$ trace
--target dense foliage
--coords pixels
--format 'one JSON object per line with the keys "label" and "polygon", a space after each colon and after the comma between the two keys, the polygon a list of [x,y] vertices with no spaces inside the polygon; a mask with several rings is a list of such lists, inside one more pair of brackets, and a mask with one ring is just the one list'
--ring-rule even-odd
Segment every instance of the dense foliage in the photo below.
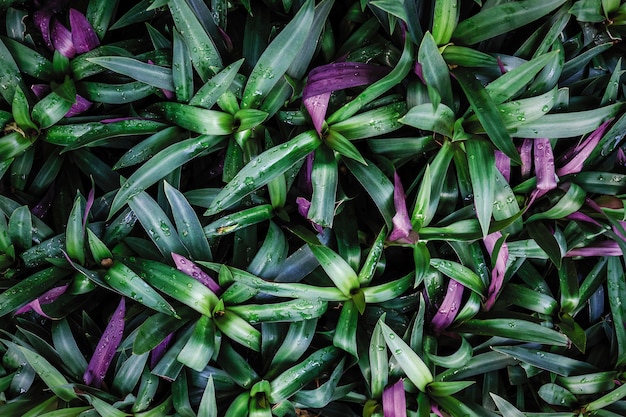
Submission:
{"label": "dense foliage", "polygon": [[0,291],[0,416],[153,416],[206,417],[223,416],[626,416],[626,281],[624,276],[626,245],[625,99],[622,36],[626,35],[626,3],[619,0],[144,0],[133,2],[114,0],[1,0],[0,9]]}

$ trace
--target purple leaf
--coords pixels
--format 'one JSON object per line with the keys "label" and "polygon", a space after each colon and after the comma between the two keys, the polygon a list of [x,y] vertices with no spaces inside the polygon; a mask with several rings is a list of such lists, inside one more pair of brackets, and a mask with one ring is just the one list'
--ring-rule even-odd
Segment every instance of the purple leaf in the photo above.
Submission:
{"label": "purple leaf", "polygon": [[83,376],[83,380],[87,385],[91,385],[99,389],[102,384],[116,351],[120,344],[122,339],[124,328],[125,304],[125,299],[122,297],[118,306],[112,316],[99,341],[93,355]]}
{"label": "purple leaf", "polygon": [[426,85],[426,83],[423,74],[423,68],[421,63],[417,62],[416,61],[414,68],[414,72],[418,77],[422,83],[422,84]]}
{"label": "purple leaf", "polygon": [[535,171],[537,179],[537,183],[536,187],[538,191],[536,199],[548,191],[556,188],[557,184],[554,168],[554,160],[552,148],[549,139],[545,138],[534,139],[534,159]]}
{"label": "purple leaf", "polygon": [[619,165],[624,166],[626,165],[626,154],[622,148],[621,147],[617,149],[616,154],[616,160]]}
{"label": "purple leaf", "polygon": [[34,300],[23,306],[14,312],[15,315],[23,314],[24,313],[33,310],[40,315],[49,319],[52,319],[42,310],[41,305],[49,304],[55,301],[59,297],[67,291],[69,284],[65,284],[65,285],[53,288],[49,290]]}
{"label": "purple leaf", "polygon": [[51,33],[51,39],[54,49],[58,50],[62,55],[70,59],[76,56],[76,50],[73,43],[72,36],[71,32],[64,26],[55,19],[52,24]]}
{"label": "purple leaf", "polygon": [[319,233],[323,233],[323,227],[316,223],[315,223],[308,218],[308,214],[311,204],[311,202],[303,197],[297,197],[296,202],[298,209],[298,213],[303,217],[308,219],[311,224],[314,229]]}
{"label": "purple leaf", "polygon": [[90,108],[93,103],[80,95],[76,95],[76,100],[74,104],[73,104],[65,115],[65,117],[72,117],[84,112]]}
{"label": "purple leaf", "polygon": [[95,198],[95,190],[92,181],[92,187],[89,192],[88,195],[84,212],[82,225],[84,229],[86,225],[89,213],[93,205]]}
{"label": "purple leaf", "polygon": [[622,256],[622,251],[619,246],[615,241],[603,241],[599,242],[593,246],[589,246],[581,248],[575,248],[569,251],[565,256],[568,257],[576,257],[580,256],[585,257],[616,256]]}
{"label": "purple leaf", "polygon": [[167,336],[154,348],[152,350],[150,354],[150,369],[153,369],[163,356],[166,352],[170,345],[174,337],[174,333],[172,332]]}
{"label": "purple leaf", "polygon": [[594,219],[587,215],[579,211],[577,211],[565,217],[568,219],[576,221],[581,221],[593,224],[600,227],[604,227],[601,224]]}
{"label": "purple leaf", "polygon": [[559,176],[570,174],[574,174],[580,172],[586,159],[587,159],[599,142],[612,120],[612,119],[603,123],[582,142],[564,155],[562,159],[568,161],[556,171]]}
{"label": "purple leaf", "polygon": [[220,286],[205,272],[198,266],[195,263],[181,255],[172,252],[171,255],[173,259],[178,270],[192,277],[204,285],[208,288],[213,292],[217,294],[222,291],[221,290]]}
{"label": "purple leaf", "polygon": [[500,70],[501,74],[505,74],[507,71],[505,67],[504,63],[499,55],[497,59],[498,66]]}
{"label": "purple leaf", "polygon": [[92,50],[100,45],[99,39],[93,28],[87,19],[82,13],[75,9],[71,8],[69,14],[72,41],[77,54],[81,54]]}
{"label": "purple leaf", "polygon": [[39,202],[31,209],[31,213],[35,216],[41,219],[45,216],[52,204],[53,200],[55,196],[55,186],[53,182],[49,187],[45,194]]}
{"label": "purple leaf", "polygon": [[[493,306],[501,290],[506,270],[506,265],[509,255],[508,247],[505,241],[501,246],[496,259],[495,265],[492,271],[492,275],[490,285],[488,291],[488,296],[485,305],[485,310],[490,310]],[[489,254],[493,257],[493,253],[496,243],[502,236],[501,232],[497,231],[486,236],[483,241]]]}
{"label": "purple leaf", "polygon": [[405,243],[414,244],[418,238],[417,233],[413,232],[412,225],[408,212],[406,204],[406,198],[402,184],[399,176],[396,171],[394,174],[394,204],[396,213],[392,219],[393,229],[388,239],[390,241],[395,241]]}
{"label": "purple leaf", "polygon": [[520,157],[522,162],[521,169],[521,174],[523,180],[529,177],[532,169],[532,151],[534,139],[524,139],[520,149]]}
{"label": "purple leaf", "polygon": [[38,99],[40,99],[46,96],[50,91],[50,86],[46,84],[34,84],[31,86],[31,90],[35,95]]}
{"label": "purple leaf", "polygon": [[511,161],[509,157],[505,154],[499,150],[495,150],[495,159],[496,167],[503,176],[507,182],[510,182],[511,166]]}
{"label": "purple leaf", "polygon": [[389,68],[376,65],[365,64],[358,62],[336,62],[314,68],[309,74],[302,95],[304,105],[310,115],[317,132],[321,134],[324,119],[332,91],[365,85],[377,80],[390,72]]}
{"label": "purple leaf", "polygon": [[383,406],[384,417],[407,417],[406,406],[405,392],[402,378],[392,385],[385,388],[383,392],[382,400]]}
{"label": "purple leaf", "polygon": [[47,47],[51,50],[53,50],[53,46],[51,40],[50,27],[52,16],[52,12],[49,10],[36,10],[33,15],[33,20],[35,24],[39,29],[42,35],[44,41]]}
{"label": "purple leaf", "polygon": [[431,325],[435,334],[439,334],[445,330],[454,320],[459,310],[464,290],[464,286],[453,279],[449,279],[446,295],[437,312],[432,318]]}

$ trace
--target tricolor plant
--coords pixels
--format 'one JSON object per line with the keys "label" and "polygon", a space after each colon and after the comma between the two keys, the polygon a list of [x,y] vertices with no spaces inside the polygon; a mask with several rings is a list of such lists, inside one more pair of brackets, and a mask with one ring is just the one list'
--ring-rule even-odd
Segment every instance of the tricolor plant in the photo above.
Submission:
{"label": "tricolor plant", "polygon": [[0,0],[0,411],[2,417],[170,417],[432,417],[579,417],[626,415],[626,141],[626,109],[622,37],[626,35],[626,2],[617,0],[393,0]]}

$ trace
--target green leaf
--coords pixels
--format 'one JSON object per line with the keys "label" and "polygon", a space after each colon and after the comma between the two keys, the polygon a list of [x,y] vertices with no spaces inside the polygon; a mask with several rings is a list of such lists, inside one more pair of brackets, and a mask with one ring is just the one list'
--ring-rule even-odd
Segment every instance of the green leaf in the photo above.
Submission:
{"label": "green leaf", "polygon": [[236,129],[235,120],[233,116],[227,113],[214,110],[210,110],[192,106],[186,104],[170,102],[161,102],[150,107],[152,111],[159,113],[164,119],[190,131],[205,135],[228,135],[233,133]]}
{"label": "green leaf", "polygon": [[572,183],[567,191],[565,195],[563,195],[553,207],[544,212],[533,214],[527,220],[527,222],[531,222],[544,219],[560,219],[579,210],[579,209],[583,204],[586,197],[586,193],[582,188],[577,185]]}
{"label": "green leaf", "polygon": [[567,138],[580,136],[589,133],[596,129],[605,121],[617,115],[624,107],[624,103],[619,102],[610,105],[589,110],[548,114],[532,122],[521,125],[514,129],[511,133],[514,137],[535,138]]}
{"label": "green leaf", "polygon": [[49,361],[37,353],[25,347],[20,346],[16,346],[24,356],[25,359],[50,390],[61,399],[68,402],[74,399],[78,398],[73,388],[70,387],[68,382],[61,372],[51,365]]}
{"label": "green leaf", "polygon": [[473,137],[465,141],[470,177],[472,181],[472,189],[474,197],[474,205],[484,238],[488,234],[495,196],[495,172],[496,168],[494,151],[492,147],[488,142],[476,137]]}
{"label": "green leaf", "polygon": [[78,193],[75,199],[66,227],[66,240],[65,245],[68,256],[76,261],[80,264],[83,265],[85,261],[85,226],[83,222],[85,207],[85,201],[83,196]]}
{"label": "green leaf", "polygon": [[0,41],[0,60],[3,64],[0,68],[0,85],[4,86],[4,88],[0,89],[0,93],[7,103],[12,103],[15,90],[18,86],[22,91],[26,91],[26,87],[21,76],[19,68],[3,41]]}
{"label": "green leaf", "polygon": [[615,381],[616,371],[605,371],[603,372],[599,372],[566,377],[558,376],[555,381],[555,383],[562,386],[569,391],[578,395],[597,394],[605,391],[612,390],[615,386]]}
{"label": "green leaf", "polygon": [[12,104],[12,112],[14,120],[21,129],[26,131],[30,129],[36,130],[37,126],[33,122],[30,116],[30,111],[28,102],[26,97],[23,92],[20,88],[16,88],[15,91]]}
{"label": "green leaf", "polygon": [[217,406],[215,386],[212,375],[210,374],[206,385],[200,402],[200,406],[198,412],[197,417],[218,417],[217,410],[218,410]]}
{"label": "green leaf", "polygon": [[176,29],[182,36],[190,53],[192,62],[201,79],[205,82],[214,74],[222,69],[222,60],[216,47],[215,43],[209,34],[205,30],[194,11],[185,0],[169,0],[168,4]]}
{"label": "green leaf", "polygon": [[384,135],[398,129],[402,126],[398,119],[406,112],[406,102],[400,101],[360,113],[340,122],[335,123],[330,126],[332,132],[339,133],[349,140],[355,140]]}
{"label": "green leaf", "polygon": [[101,57],[88,58],[88,61],[101,66],[116,73],[124,75],[133,79],[152,86],[158,88],[171,91],[175,91],[174,81],[172,73],[172,69],[144,62],[137,59],[119,56],[99,56]]}
{"label": "green leaf", "polygon": [[389,364],[388,355],[382,328],[380,325],[375,325],[369,345],[369,364],[371,381],[370,382],[370,390],[371,388],[373,398],[378,398],[382,397],[383,392],[388,383]]}
{"label": "green leaf", "polygon": [[482,296],[486,296],[486,288],[481,278],[469,268],[459,263],[437,258],[430,258],[430,265],[445,275],[450,277],[471,290]]}
{"label": "green leaf", "polygon": [[412,383],[422,392],[426,392],[427,387],[433,380],[433,376],[429,369],[420,357],[388,326],[380,318],[376,324],[381,328],[385,341],[393,356],[397,361],[399,365]]}
{"label": "green leaf", "polygon": [[207,316],[203,315],[196,322],[191,336],[177,356],[177,360],[194,370],[200,372],[204,369],[213,355],[215,347],[215,326],[211,319]]}
{"label": "green leaf", "polygon": [[509,32],[545,16],[563,4],[567,0],[523,0],[513,3],[501,3],[488,8],[482,8],[477,14],[462,21],[458,24],[452,36],[453,39],[463,44],[474,44],[484,40],[492,38],[501,34]]}
{"label": "green leaf", "polygon": [[164,191],[171,208],[178,234],[183,244],[188,250],[193,259],[205,260],[212,261],[212,256],[210,247],[206,238],[201,224],[194,210],[181,192],[166,182],[164,182]]}
{"label": "green leaf", "polygon": [[514,144],[501,117],[498,109],[488,93],[482,85],[471,72],[458,67],[454,74],[469,101],[471,107],[494,145],[505,154],[510,157],[513,162],[521,165],[520,157]]}
{"label": "green leaf", "polygon": [[360,285],[357,274],[343,258],[331,249],[326,246],[309,244],[310,249],[326,273],[336,286],[346,297],[350,297],[354,292],[360,288]]}
{"label": "green leaf", "polygon": [[276,303],[254,304],[236,305],[228,306],[228,310],[235,313],[242,318],[251,324],[255,324],[263,322],[290,322],[315,319],[326,313],[327,305],[325,301],[302,298],[300,299],[285,301]]}
{"label": "green leaf", "polygon": [[263,205],[251,207],[222,217],[204,227],[204,235],[208,238],[225,235],[255,224],[271,219],[274,215],[274,210],[272,206],[268,204],[263,204]]}
{"label": "green leaf", "polygon": [[530,83],[539,72],[554,59],[558,58],[558,51],[554,51],[536,57],[512,69],[499,77],[488,84],[485,88],[491,97],[494,103],[500,104],[506,101],[512,97],[523,88]]}
{"label": "green leaf", "polygon": [[456,328],[457,331],[464,333],[471,333],[481,335],[505,337],[510,339],[556,346],[568,346],[568,340],[566,336],[554,330],[526,320],[510,318],[512,319],[500,318],[502,319],[486,319],[482,320],[476,319],[472,319],[465,322]]}
{"label": "green leaf", "polygon": [[[36,103],[33,107],[31,115],[34,122],[42,129],[47,129],[55,124],[64,117],[74,103],[74,101],[70,101],[64,98],[55,92],[52,92]],[[68,78],[65,83],[72,83],[71,87],[73,88],[73,82]]]}
{"label": "green leaf", "polygon": [[269,149],[254,158],[236,174],[234,178],[220,191],[205,213],[205,215],[215,214],[233,205],[252,192],[262,187],[275,178],[287,171],[319,146],[321,142],[315,130],[310,130],[300,134],[289,141]]}
{"label": "green leaf", "polygon": [[323,227],[332,227],[335,214],[335,207],[338,179],[338,167],[333,150],[326,146],[320,146],[315,151],[315,157],[311,174],[311,181],[313,189],[313,193],[311,199],[311,205],[306,218]]}
{"label": "green leaf", "polygon": [[181,102],[188,102],[192,95],[193,91],[193,71],[189,51],[181,35],[178,31],[174,31],[173,36],[172,81],[177,100]]}
{"label": "green leaf", "polygon": [[365,189],[374,202],[382,216],[388,229],[392,229],[392,219],[395,214],[395,210],[393,204],[393,184],[381,170],[373,163],[366,160],[367,166],[350,159],[345,159],[343,161],[350,171]]}
{"label": "green leaf", "polygon": [[432,103],[425,103],[412,107],[403,117],[399,118],[399,122],[422,130],[434,132],[452,138],[455,120],[455,115],[452,109],[442,103],[435,107]]}
{"label": "green leaf", "polygon": [[329,346],[315,351],[304,360],[288,369],[279,375],[270,382],[270,392],[268,398],[272,404],[278,403],[289,398],[303,387],[314,380],[338,361],[341,355],[342,351],[333,346]]}
{"label": "green leaf", "polygon": [[261,350],[261,332],[255,328],[242,318],[235,313],[228,310],[221,312],[216,312],[214,315],[214,321],[217,327],[224,335],[240,344],[257,352]]}
{"label": "green leaf", "polygon": [[[423,76],[427,87],[435,89],[439,95],[442,103],[449,107],[454,106],[452,92],[449,69],[439,50],[438,46],[430,32],[426,32],[419,47],[418,56],[418,63],[421,63]],[[439,102],[430,98],[436,108]]]}
{"label": "green leaf", "polygon": [[128,204],[150,238],[164,257],[170,260],[171,252],[185,256],[189,256],[188,252],[179,237],[175,232],[175,228],[167,215],[148,193],[142,192],[129,199]]}
{"label": "green leaf", "polygon": [[231,86],[237,75],[240,68],[244,61],[244,59],[239,60],[234,62],[209,79],[196,93],[191,99],[188,104],[194,106],[210,109],[218,100]]}
{"label": "green leaf", "polygon": [[490,395],[496,405],[503,416],[512,417],[525,417],[525,414],[523,413],[506,400],[494,393],[490,392]]}
{"label": "green leaf", "polygon": [[397,85],[403,80],[412,68],[414,64],[414,54],[412,42],[409,37],[406,37],[403,52],[399,60],[390,73],[381,79],[371,84],[351,101],[344,105],[339,109],[327,118],[327,123],[330,125],[343,121],[354,115],[366,105]]}
{"label": "green leaf", "polygon": [[568,376],[598,371],[596,368],[588,363],[557,354],[545,351],[517,346],[496,346],[491,349],[505,354],[520,361],[541,369],[563,376]]}
{"label": "green leaf", "polygon": [[344,303],[339,316],[333,338],[333,344],[334,346],[343,350],[358,359],[357,333],[357,329],[359,314],[358,308],[354,300],[349,300]]}
{"label": "green leaf", "polygon": [[171,145],[161,151],[140,166],[122,185],[111,204],[110,217],[121,209],[128,202],[149,187],[157,182],[176,169],[192,160],[198,156],[209,152],[217,147],[223,139],[222,137],[207,135],[203,135],[198,137],[181,141]]}
{"label": "green leaf", "polygon": [[50,267],[34,273],[26,278],[23,279],[0,294],[0,317],[4,316],[11,313],[16,309],[26,303],[31,301],[39,296],[61,279],[70,273],[67,270],[55,267]]}
{"label": "green leaf", "polygon": [[314,14],[314,2],[309,0],[303,4],[299,11],[263,51],[249,77],[242,96],[241,107],[245,109],[250,108],[258,108],[262,101],[285,73],[291,64],[297,57],[304,44],[310,30]]}
{"label": "green leaf", "polygon": [[432,35],[437,45],[446,45],[450,40],[458,22],[460,6],[458,0],[435,0],[432,29]]}
{"label": "green leaf", "polygon": [[116,290],[127,297],[156,311],[176,317],[179,317],[174,308],[158,293],[126,265],[119,261],[114,261],[112,266],[106,270],[103,278],[106,283]]}
{"label": "green leaf", "polygon": [[213,310],[218,301],[217,296],[210,290],[198,281],[182,272],[174,268],[156,261],[141,259],[129,258],[123,261],[145,281],[158,290],[172,298],[177,300],[202,314],[209,316],[213,316]]}
{"label": "green leaf", "polygon": [[626,308],[623,303],[626,295],[626,283],[624,280],[624,269],[620,258],[616,257],[609,257],[607,267],[607,282],[606,287],[610,310],[612,315],[613,324],[617,346],[617,360],[616,367],[620,369],[626,362]]}

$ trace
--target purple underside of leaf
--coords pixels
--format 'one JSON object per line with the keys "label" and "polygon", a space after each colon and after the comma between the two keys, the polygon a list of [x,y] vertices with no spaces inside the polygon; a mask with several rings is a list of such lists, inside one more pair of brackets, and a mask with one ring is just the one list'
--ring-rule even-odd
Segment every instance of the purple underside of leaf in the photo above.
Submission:
{"label": "purple underside of leaf", "polygon": [[529,177],[532,170],[532,159],[533,139],[524,139],[524,140],[520,148],[520,157],[522,162],[521,169],[521,173],[523,180]]}
{"label": "purple underside of leaf", "polygon": [[464,286],[453,279],[449,279],[446,295],[437,312],[432,319],[431,325],[435,334],[438,334],[445,330],[454,320],[458,312],[461,302],[464,290]]}
{"label": "purple underside of leaf", "polygon": [[552,148],[549,139],[545,138],[534,139],[534,159],[535,171],[537,179],[537,183],[536,187],[542,194],[557,187],[557,183],[554,168],[554,158]]}
{"label": "purple underside of leaf", "polygon": [[50,25],[52,17],[52,12],[48,10],[36,10],[33,15],[33,20],[35,24],[39,29],[42,35],[44,41],[47,47],[52,50],[53,48],[50,31]]}
{"label": "purple underside of leaf", "polygon": [[73,104],[65,115],[65,117],[72,117],[82,113],[88,110],[92,106],[92,102],[83,97],[79,95],[76,95],[76,102]]}
{"label": "purple underside of leaf", "polygon": [[83,223],[82,221],[83,228],[85,227],[87,222],[89,213],[94,203],[95,197],[95,190],[93,186],[92,186],[88,194],[88,196],[83,217]]}
{"label": "purple underside of leaf", "polygon": [[416,61],[414,68],[414,73],[416,74],[423,84],[426,84],[423,74],[423,68],[421,63],[417,62]]}
{"label": "purple underside of leaf", "polygon": [[310,201],[303,197],[296,197],[296,201],[298,212],[302,217],[307,218],[313,227],[318,233],[323,233],[323,227],[316,223],[308,219],[308,214],[310,209],[311,203]]}
{"label": "purple underside of leaf", "polygon": [[35,216],[41,219],[44,217],[50,208],[55,197],[56,197],[55,192],[55,185],[56,184],[52,183],[44,195],[38,203],[31,209],[31,213]]}
{"label": "purple underside of leaf", "polygon": [[[485,309],[488,310],[493,306],[501,290],[506,270],[506,265],[509,255],[507,243],[504,241],[497,255],[495,266],[492,271],[492,278],[489,286],[487,299],[485,303]],[[496,243],[502,236],[501,232],[498,231],[487,235],[483,240],[483,241],[488,252],[492,257]]]}
{"label": "purple underside of leaf", "polygon": [[24,313],[33,310],[43,317],[50,318],[41,308],[41,305],[49,304],[55,301],[59,297],[67,291],[69,284],[65,284],[65,285],[53,288],[49,290],[43,294],[39,297],[32,301],[15,311],[15,315],[23,314]]}
{"label": "purple underside of leaf", "polygon": [[626,165],[626,154],[622,148],[618,148],[616,152],[616,161],[617,161],[619,165],[623,166]]}
{"label": "purple underside of leaf", "polygon": [[440,410],[438,404],[432,403],[431,408],[431,412],[439,417],[444,417],[443,413]]}
{"label": "purple underside of leaf", "polygon": [[103,381],[117,349],[122,339],[124,328],[125,304],[125,299],[122,297],[118,305],[102,335],[97,345],[94,353],[83,376],[83,380],[87,385],[91,385],[97,388],[101,387]]}
{"label": "purple underside of leaf", "polygon": [[567,162],[556,171],[559,176],[577,173],[581,171],[585,161],[596,147],[612,120],[611,119],[604,122],[581,143],[573,148],[563,156],[562,160]]}
{"label": "purple underside of leaf", "polygon": [[31,86],[31,90],[35,95],[38,99],[40,99],[46,96],[50,91],[50,86],[46,84],[34,84]]}
{"label": "purple underside of leaf", "polygon": [[330,99],[331,92],[307,97],[303,99],[303,103],[309,114],[312,120],[314,126],[319,135],[321,133],[326,113]]}
{"label": "purple underside of leaf", "polygon": [[573,213],[565,217],[568,219],[578,221],[582,221],[584,222],[593,224],[597,226],[602,227],[602,225],[594,219],[587,215],[581,212],[578,211]]}
{"label": "purple underside of leaf", "polygon": [[400,178],[396,171],[394,174],[394,204],[396,213],[392,219],[393,229],[389,237],[388,241],[398,241],[404,243],[415,243],[417,239],[416,233],[413,233],[411,221],[408,212],[406,204],[406,198]]}
{"label": "purple underside of leaf", "polygon": [[76,50],[73,43],[72,36],[71,32],[64,26],[55,19],[52,24],[51,31],[51,39],[54,49],[58,50],[62,55],[70,59],[76,56]]}
{"label": "purple underside of leaf", "polygon": [[100,41],[93,28],[85,16],[78,10],[71,8],[69,14],[72,41],[77,54],[79,54],[87,52],[99,46],[100,45]]}
{"label": "purple underside of leaf", "polygon": [[314,68],[309,74],[302,95],[304,105],[310,115],[316,129],[320,134],[322,128],[328,105],[332,91],[370,84],[388,73],[389,69],[385,67],[355,62],[337,62]]}
{"label": "purple underside of leaf", "polygon": [[509,157],[502,152],[496,149],[495,154],[495,159],[496,167],[503,176],[508,183],[510,181],[511,167],[511,161]]}
{"label": "purple underside of leaf", "polygon": [[402,379],[384,389],[382,398],[384,417],[407,417],[406,408],[406,403],[404,385]]}
{"label": "purple underside of leaf", "polygon": [[569,251],[565,256],[568,257],[576,257],[580,256],[585,257],[612,256],[622,256],[622,251],[616,241],[603,241],[597,243],[594,245],[581,248],[575,248]]}
{"label": "purple underside of leaf", "polygon": [[162,340],[155,348],[153,348],[150,354],[150,369],[153,369],[163,356],[166,352],[174,338],[174,333],[171,333]]}
{"label": "purple underside of leaf", "polygon": [[188,259],[181,255],[172,252],[171,255],[173,259],[178,270],[195,279],[204,285],[216,294],[222,291],[217,282],[192,261]]}

